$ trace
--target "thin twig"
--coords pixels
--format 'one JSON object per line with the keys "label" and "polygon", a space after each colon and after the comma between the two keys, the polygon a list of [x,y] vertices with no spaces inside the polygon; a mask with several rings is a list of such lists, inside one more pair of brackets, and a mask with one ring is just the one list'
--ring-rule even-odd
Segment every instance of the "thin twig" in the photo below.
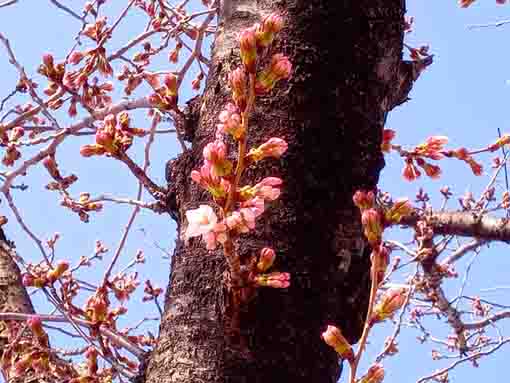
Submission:
{"label": "thin twig", "polygon": [[73,17],[77,19],[81,22],[83,23],[84,21],[84,17],[80,16],[72,10],[66,6],[60,3],[56,0],[50,0],[51,4],[52,3],[58,8],[66,12],[72,16]]}
{"label": "thin twig", "polygon": [[0,8],[6,7],[10,5],[12,5],[18,2],[18,0],[7,0],[1,3],[0,4]]}

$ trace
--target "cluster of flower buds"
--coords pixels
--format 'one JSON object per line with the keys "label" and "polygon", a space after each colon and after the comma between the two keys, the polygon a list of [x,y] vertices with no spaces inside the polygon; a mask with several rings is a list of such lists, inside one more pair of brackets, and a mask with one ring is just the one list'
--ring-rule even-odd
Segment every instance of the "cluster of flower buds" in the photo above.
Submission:
{"label": "cluster of flower buds", "polygon": [[88,213],[93,211],[97,212],[102,210],[103,206],[100,202],[90,202],[90,193],[81,193],[78,202],[65,195],[62,201],[61,200],[61,205],[68,208],[79,215],[81,221],[87,223],[89,220],[89,215]]}
{"label": "cluster of flower buds", "polygon": [[275,272],[265,273],[273,266],[276,256],[276,252],[271,248],[265,247],[260,250],[258,258],[253,259],[246,269],[248,274],[246,278],[247,284],[254,287],[288,288],[290,285],[290,273]]}
{"label": "cluster of flower buds", "polygon": [[354,204],[361,210],[361,220],[364,230],[364,235],[372,246],[375,247],[381,242],[383,230],[383,224],[381,215],[375,204],[375,196],[373,192],[357,191],[353,197]]}
{"label": "cluster of flower buds", "polygon": [[9,377],[18,378],[32,370],[36,374],[40,376],[48,376],[50,373],[50,365],[49,352],[37,346],[28,346],[23,354],[14,364],[11,369],[3,369],[9,372]]}
{"label": "cluster of flower buds", "polygon": [[430,56],[429,51],[429,47],[428,45],[424,45],[417,48],[413,47],[408,47],[410,54],[410,58],[414,61],[422,61],[426,58]]}
{"label": "cluster of flower buds", "polygon": [[271,45],[276,35],[283,27],[283,19],[278,14],[271,14],[263,20],[262,24],[256,24],[251,28],[243,30],[240,36],[240,47],[241,59],[248,73],[256,73],[257,58],[257,54]]}
{"label": "cluster of flower buds", "polygon": [[[98,84],[98,79],[94,78],[91,84],[87,82],[84,83],[83,88],[81,100],[85,105],[93,109],[100,109],[105,107],[111,104],[112,98],[107,94],[113,90],[113,84],[110,82],[106,82],[102,84]],[[72,116],[73,110],[69,110],[71,118]]]}
{"label": "cluster of flower buds", "polygon": [[[400,146],[391,143],[395,136],[395,131],[388,129],[384,129],[381,147],[381,151],[386,152],[393,150],[399,151],[401,155],[405,159],[405,163],[402,175],[408,181],[413,181],[419,178],[422,174],[420,168],[424,171],[427,176],[433,179],[438,179],[441,174],[441,168],[426,161],[425,158],[435,160],[439,160],[445,157],[452,158],[456,158],[465,162],[470,166],[473,173],[478,176],[482,174],[483,169],[482,165],[475,161],[473,157],[466,148],[462,148],[455,150],[445,150],[444,145],[448,142],[448,138],[444,136],[433,136],[428,138],[425,143],[418,145],[411,151],[407,151],[401,150]],[[487,151],[495,151],[505,145],[510,144],[510,135],[504,135],[495,142],[486,148]]]}
{"label": "cluster of flower buds", "polygon": [[[239,140],[244,137],[245,132],[245,128],[242,124],[241,116],[240,111],[235,105],[231,103],[226,103],[224,110],[220,112],[219,116],[220,124],[217,125],[217,131],[216,136],[220,138],[222,133],[230,134],[234,139]],[[244,109],[246,106],[244,104]]]}
{"label": "cluster of flower buds", "polygon": [[55,64],[53,55],[47,53],[42,56],[42,63],[38,69],[38,73],[42,75],[47,78],[49,82],[48,87],[44,91],[45,95],[51,96],[55,94],[58,90],[63,81],[65,70],[65,64],[61,63]]}
{"label": "cluster of flower buds", "polygon": [[6,166],[12,166],[15,162],[16,161],[21,158],[21,152],[17,149],[16,144],[11,142],[12,143],[8,143],[4,153],[4,155],[2,159],[2,164]]}
{"label": "cluster of flower buds", "polygon": [[66,261],[59,261],[52,269],[47,266],[38,265],[36,266],[31,266],[28,268],[28,272],[23,274],[22,281],[24,286],[28,287],[32,287],[41,288],[46,286],[51,285],[61,278],[64,274],[69,268],[69,263]]}
{"label": "cluster of flower buds", "polygon": [[283,20],[281,16],[273,13],[269,15],[263,20],[261,24],[256,24],[253,28],[255,32],[256,42],[258,50],[262,49],[267,48],[272,44],[277,33],[281,31],[283,27]]}
{"label": "cluster of flower buds", "polygon": [[78,177],[76,175],[72,174],[68,176],[63,177],[60,172],[56,161],[54,155],[50,155],[43,160],[43,164],[46,169],[50,175],[55,181],[47,184],[46,187],[49,190],[65,190],[69,188],[73,183],[77,181]]}
{"label": "cluster of flower buds", "polygon": [[[233,103],[227,103],[219,115],[219,121],[214,141],[207,144],[203,150],[203,164],[200,169],[191,172],[191,178],[203,188],[209,192],[221,209],[221,220],[210,205],[201,205],[197,208],[186,212],[188,224],[183,238],[202,237],[208,249],[215,249],[219,243],[227,249],[226,241],[231,241],[235,236],[255,230],[256,220],[265,211],[265,202],[275,201],[281,194],[282,179],[275,177],[267,177],[254,185],[238,185],[242,173],[247,166],[268,157],[279,158],[287,149],[287,143],[282,139],[273,137],[261,145],[247,150],[246,141],[249,113],[254,104],[257,93],[264,93],[272,89],[278,80],[289,77],[291,69],[290,61],[281,54],[274,55],[270,66],[257,75],[257,66],[264,58],[265,52],[274,39],[274,35],[281,30],[283,23],[280,16],[273,14],[264,19],[263,23],[243,31],[239,38],[241,59],[243,66],[232,71],[229,75]],[[255,287],[264,286],[276,288],[287,288],[290,284],[290,273],[266,272],[274,263],[275,251],[269,248],[263,248],[258,259],[252,259],[251,263],[241,266],[241,281],[235,281],[242,285],[241,295],[247,299]],[[239,146],[240,157],[234,170],[234,165],[228,158],[228,150],[223,134],[231,135]],[[236,259],[237,255],[225,253],[230,265],[240,262]]]}
{"label": "cluster of flower buds", "polygon": [[143,76],[136,72],[131,71],[128,66],[123,66],[122,71],[116,75],[116,76],[119,81],[123,81],[127,80],[126,85],[124,89],[125,94],[129,96],[143,81]]}
{"label": "cluster of flower buds", "polygon": [[225,143],[218,139],[214,141],[209,143],[204,147],[203,151],[204,165],[210,166],[211,172],[211,177],[224,177],[230,175],[233,167],[232,162],[227,159],[227,147]]}
{"label": "cluster of flower buds", "polygon": [[382,234],[386,226],[399,223],[403,217],[410,215],[413,209],[408,199],[399,199],[392,203],[387,207],[380,207],[376,205],[375,194],[371,191],[367,192],[359,190],[354,194],[353,199],[354,204],[361,210],[361,221],[364,229],[364,233],[372,247],[375,248],[381,244]]}
{"label": "cluster of flower buds", "polygon": [[230,187],[230,182],[222,177],[214,176],[212,173],[212,166],[209,164],[203,164],[198,172],[196,169],[191,172],[191,176],[192,180],[199,184],[199,185],[210,193],[216,201],[220,201],[225,199],[229,191]]}
{"label": "cluster of flower buds", "polygon": [[432,136],[426,140],[426,142],[415,147],[406,157],[406,164],[403,171],[403,177],[409,181],[413,181],[421,176],[421,172],[416,166],[422,168],[429,177],[433,179],[439,178],[441,174],[441,169],[438,165],[433,165],[425,161],[424,158],[428,158],[434,160],[439,160],[444,157],[444,153],[443,149],[445,144],[448,142],[448,138],[444,136]]}
{"label": "cluster of flower buds", "polygon": [[117,300],[121,302],[127,301],[130,297],[130,296],[136,289],[140,283],[137,278],[138,274],[136,271],[128,275],[124,273],[120,273],[114,276],[111,281],[106,284],[111,290],[114,294]]}
{"label": "cluster of flower buds", "polygon": [[149,96],[149,100],[152,106],[159,109],[163,111],[169,111],[175,109],[177,105],[178,99],[178,88],[177,77],[171,73],[164,76],[164,86],[157,88],[154,93]]}
{"label": "cluster of flower buds", "polygon": [[[25,130],[20,126],[16,126],[8,131],[0,123],[0,144],[6,147],[2,160],[2,164],[6,166],[12,166],[15,162],[21,158],[21,153],[17,148],[20,143],[19,139],[25,135]],[[26,108],[21,108],[31,110],[31,105]]]}
{"label": "cluster of flower buds", "polygon": [[130,122],[129,115],[125,112],[121,112],[118,117],[118,121],[115,115],[108,115],[97,130],[95,138],[96,143],[82,146],[80,149],[81,156],[88,157],[95,155],[105,155],[116,156],[125,151],[131,146],[134,136],[143,137],[147,132],[143,129],[130,127]]}
{"label": "cluster of flower buds", "polygon": [[63,78],[62,83],[67,87],[71,89],[77,90],[82,86],[87,83],[89,77],[96,69],[104,76],[109,77],[113,75],[113,70],[107,58],[105,48],[101,46],[100,47],[82,52],[76,51],[69,56],[69,62],[74,65],[79,64],[84,58],[86,59],[83,67],[75,71],[66,72]]}
{"label": "cluster of flower buds", "polygon": [[169,52],[168,58],[171,63],[177,63],[179,59],[179,53],[183,46],[182,43],[178,42],[173,50]]}
{"label": "cluster of flower buds", "polygon": [[147,4],[147,0],[136,0],[135,2],[135,6],[139,8],[145,12],[150,18],[153,18],[156,14],[156,7],[155,2],[151,1]]}
{"label": "cluster of flower buds", "polygon": [[150,301],[157,299],[161,294],[163,291],[163,289],[159,287],[154,287],[150,280],[146,280],[145,282],[144,291],[144,295],[142,299],[143,302]]}
{"label": "cluster of flower buds", "polygon": [[262,71],[257,75],[257,79],[255,85],[255,90],[257,94],[265,94],[271,91],[274,87],[277,82],[290,76],[292,68],[292,66],[288,58],[281,54],[276,54],[272,56],[269,66]]}
{"label": "cluster of flower buds", "polygon": [[444,154],[446,157],[450,157],[456,158],[465,162],[469,165],[474,175],[478,176],[482,175],[483,170],[483,166],[479,163],[475,161],[473,157],[466,148],[463,147],[456,150],[445,151]]}
{"label": "cluster of flower buds", "polygon": [[146,41],[143,45],[143,51],[139,52],[134,55],[132,60],[142,67],[145,67],[149,65],[151,56],[155,54],[156,52],[152,47],[151,43]]}
{"label": "cluster of flower buds", "polygon": [[87,319],[94,323],[99,323],[107,321],[110,303],[106,289],[103,287],[96,290],[96,292],[87,299],[84,309],[84,312]]}
{"label": "cluster of flower buds", "polygon": [[96,20],[94,24],[87,24],[84,28],[81,34],[88,37],[97,43],[101,42],[104,39],[108,38],[109,31],[106,27],[107,17],[101,17]]}

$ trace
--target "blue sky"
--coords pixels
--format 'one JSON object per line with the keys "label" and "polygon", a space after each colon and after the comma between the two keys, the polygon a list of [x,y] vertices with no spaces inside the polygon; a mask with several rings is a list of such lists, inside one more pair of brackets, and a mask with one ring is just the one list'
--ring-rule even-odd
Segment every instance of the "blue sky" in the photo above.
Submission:
{"label": "blue sky", "polygon": [[[510,7],[496,6],[494,0],[480,0],[468,9],[460,9],[455,1],[408,0],[408,14],[415,17],[414,32],[406,37],[410,45],[429,44],[435,57],[435,63],[425,71],[411,94],[412,100],[392,112],[386,126],[397,131],[397,142],[411,146],[431,135],[448,135],[453,147],[478,148],[497,138],[497,128],[507,133],[510,118],[507,107],[510,89],[508,38],[510,26],[469,30],[468,25],[497,21],[510,17]],[[14,192],[14,198],[30,228],[44,240],[59,231],[61,238],[57,247],[57,257],[74,260],[92,253],[96,239],[101,239],[113,254],[132,208],[107,205],[101,214],[92,214],[90,224],[82,224],[77,216],[60,207],[58,195],[43,188],[49,180],[42,166],[36,166],[23,181],[31,187],[26,192]],[[74,43],[74,37],[79,28],[78,22],[54,8],[49,1],[20,1],[16,5],[0,9],[0,31],[10,39],[17,57],[29,74],[34,74],[44,52],[53,52],[60,60]],[[134,198],[137,185],[124,167],[112,160],[80,157],[78,150],[81,145],[93,141],[90,136],[70,140],[57,153],[61,170],[66,174],[77,173],[80,179],[71,191],[75,196],[84,191]],[[148,276],[162,287],[166,286],[170,261],[162,258],[163,252],[153,245],[154,241],[169,252],[173,251],[175,227],[168,217],[142,211],[134,225],[118,269],[128,263],[140,247],[145,251],[147,263],[139,268],[142,281]],[[403,181],[400,175],[402,160],[390,154],[381,176],[380,187],[396,196],[413,196],[422,185],[436,199],[439,187],[448,184],[457,196],[467,190],[478,191],[487,183],[488,173],[480,178],[474,177],[465,165],[451,162],[443,167],[443,177],[438,181],[423,180],[410,184]],[[510,262],[502,245],[494,245],[477,258],[468,291],[504,303],[510,303],[504,290],[479,292],[489,287],[507,285]],[[406,331],[399,342],[401,353],[387,363],[387,382],[408,383],[440,366],[430,361],[430,347],[416,343],[414,331]],[[503,351],[483,361],[478,369],[461,367],[452,376],[454,382],[499,379],[498,367],[508,359],[508,350]],[[150,175],[157,183],[164,184],[164,165],[167,159],[174,157],[180,152],[174,136],[168,135],[159,137],[153,151]],[[3,202],[0,213],[9,216],[10,222],[6,228],[8,236],[15,241],[19,252],[27,261],[40,259],[38,250],[16,223]],[[139,12],[134,12],[119,27],[117,37],[110,46],[115,47],[144,29]],[[4,50],[0,48],[0,80],[2,97],[15,87],[17,77],[13,67],[8,64]],[[158,315],[151,304],[136,303],[129,306],[132,323],[144,317]],[[102,275],[104,268],[99,264],[79,276],[92,281]],[[370,348],[378,349],[388,332],[382,328],[377,333]],[[148,121],[142,112],[134,115],[135,126],[148,128]],[[142,159],[142,145],[135,145],[130,152],[140,163]],[[108,6],[114,16],[125,3],[109,1]],[[155,68],[172,68],[165,59],[155,63]],[[58,336],[53,343],[69,345],[69,340]],[[435,332],[444,335],[445,325],[436,323]],[[447,291],[456,291],[458,282],[448,282]],[[181,96],[181,101],[190,98],[192,94],[188,88]],[[35,294],[34,299],[43,312],[45,307]],[[396,238],[402,238],[402,233],[395,233]]]}

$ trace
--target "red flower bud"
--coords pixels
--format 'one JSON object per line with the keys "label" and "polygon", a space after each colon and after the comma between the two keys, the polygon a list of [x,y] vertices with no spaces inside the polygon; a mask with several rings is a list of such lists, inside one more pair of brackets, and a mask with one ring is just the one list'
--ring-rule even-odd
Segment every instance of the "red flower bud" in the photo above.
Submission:
{"label": "red flower bud", "polygon": [[341,332],[337,327],[328,325],[327,330],[322,334],[322,338],[330,347],[334,348],[339,355],[342,359],[353,360],[354,356],[351,345],[349,343],[344,337]]}
{"label": "red flower bud", "polygon": [[257,268],[259,272],[264,272],[268,270],[273,264],[276,256],[275,252],[272,248],[264,247],[260,252],[259,260],[257,264]]}

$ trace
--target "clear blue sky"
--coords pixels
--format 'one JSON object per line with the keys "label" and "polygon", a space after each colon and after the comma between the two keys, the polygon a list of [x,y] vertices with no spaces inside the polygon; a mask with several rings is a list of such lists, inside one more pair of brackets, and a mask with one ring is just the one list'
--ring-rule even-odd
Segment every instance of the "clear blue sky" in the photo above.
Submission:
{"label": "clear blue sky", "polygon": [[[508,63],[510,59],[507,43],[510,27],[468,30],[468,25],[510,18],[510,8],[495,5],[495,0],[480,0],[468,10],[460,9],[454,0],[442,1],[408,0],[408,14],[416,17],[414,32],[406,37],[410,45],[429,44],[436,61],[421,77],[411,94],[412,100],[391,113],[386,126],[397,131],[397,142],[404,144],[414,144],[433,134],[449,135],[453,146],[479,147],[496,138],[498,128],[508,133],[509,116],[506,107],[510,93]],[[31,169],[24,182],[30,186],[28,191],[14,193],[14,198],[30,228],[42,238],[48,238],[57,230],[62,236],[57,248],[57,257],[74,260],[92,253],[95,239],[101,239],[114,252],[132,208],[107,205],[102,213],[91,215],[91,224],[82,224],[77,216],[60,207],[58,195],[43,188],[49,179],[41,165]],[[79,28],[78,22],[54,8],[49,1],[21,1],[17,4],[0,10],[0,31],[10,39],[17,57],[29,74],[34,74],[44,52],[52,52],[60,59],[74,43],[73,39]],[[63,174],[76,173],[81,178],[71,190],[76,197],[80,192],[107,193],[124,197],[135,197],[136,184],[123,165],[107,159],[83,159],[78,152],[80,145],[93,141],[91,137],[71,140],[57,152]],[[150,212],[142,212],[135,223],[120,263],[121,268],[133,257],[137,249],[144,248],[148,263],[139,268],[142,281],[149,277],[161,286],[166,286],[170,261],[161,258],[163,253],[151,244],[155,241],[169,252],[173,251],[175,228],[167,216],[160,217]],[[461,194],[466,190],[479,191],[488,177],[475,178],[464,165],[452,163],[444,167],[444,174],[440,181],[405,184],[401,177],[401,159],[390,155],[381,177],[381,187],[397,196],[414,196],[419,184],[427,187],[431,195],[437,196],[439,187],[445,184],[453,186],[455,194]],[[408,383],[440,366],[430,361],[430,347],[417,344],[414,331],[406,331],[400,342],[401,354],[387,362],[387,382]],[[507,284],[510,262],[502,245],[496,245],[483,253],[476,262],[469,291],[474,294],[481,289]],[[456,383],[484,380],[501,380],[497,369],[510,358],[506,349],[482,362],[480,369],[460,368],[451,376]],[[154,148],[150,176],[160,184],[164,184],[164,162],[177,154],[179,149],[173,136],[167,135],[159,138]],[[40,256],[36,247],[20,229],[3,202],[0,213],[9,216],[10,222],[6,229],[9,237],[15,240],[19,253],[27,260],[37,261]],[[4,50],[0,48],[0,68],[1,98],[15,86],[16,72],[8,63]],[[119,26],[118,36],[132,36],[145,28],[140,22],[139,13],[135,12]],[[132,323],[145,316],[157,316],[154,306],[138,302],[129,306]],[[104,268],[98,265],[79,276],[92,281],[102,275]],[[502,303],[509,303],[504,291],[479,293]],[[135,115],[135,126],[148,128],[148,122],[142,112]],[[125,2],[109,1],[108,6],[114,16]],[[372,342],[380,349],[380,342],[389,332],[381,330]],[[141,163],[141,144],[131,151]],[[57,345],[69,344],[69,340],[59,336],[53,342]],[[187,90],[180,98],[186,101],[192,94]],[[42,311],[46,308],[35,295],[35,300]],[[436,328],[437,334],[444,334],[445,325]],[[119,38],[110,45],[115,47],[123,41]],[[454,281],[448,291],[456,291],[457,286]],[[134,299],[141,297],[142,286]],[[144,229],[148,236],[144,236],[139,229]],[[69,6],[77,2],[65,1]],[[172,68],[165,62],[164,68]]]}

